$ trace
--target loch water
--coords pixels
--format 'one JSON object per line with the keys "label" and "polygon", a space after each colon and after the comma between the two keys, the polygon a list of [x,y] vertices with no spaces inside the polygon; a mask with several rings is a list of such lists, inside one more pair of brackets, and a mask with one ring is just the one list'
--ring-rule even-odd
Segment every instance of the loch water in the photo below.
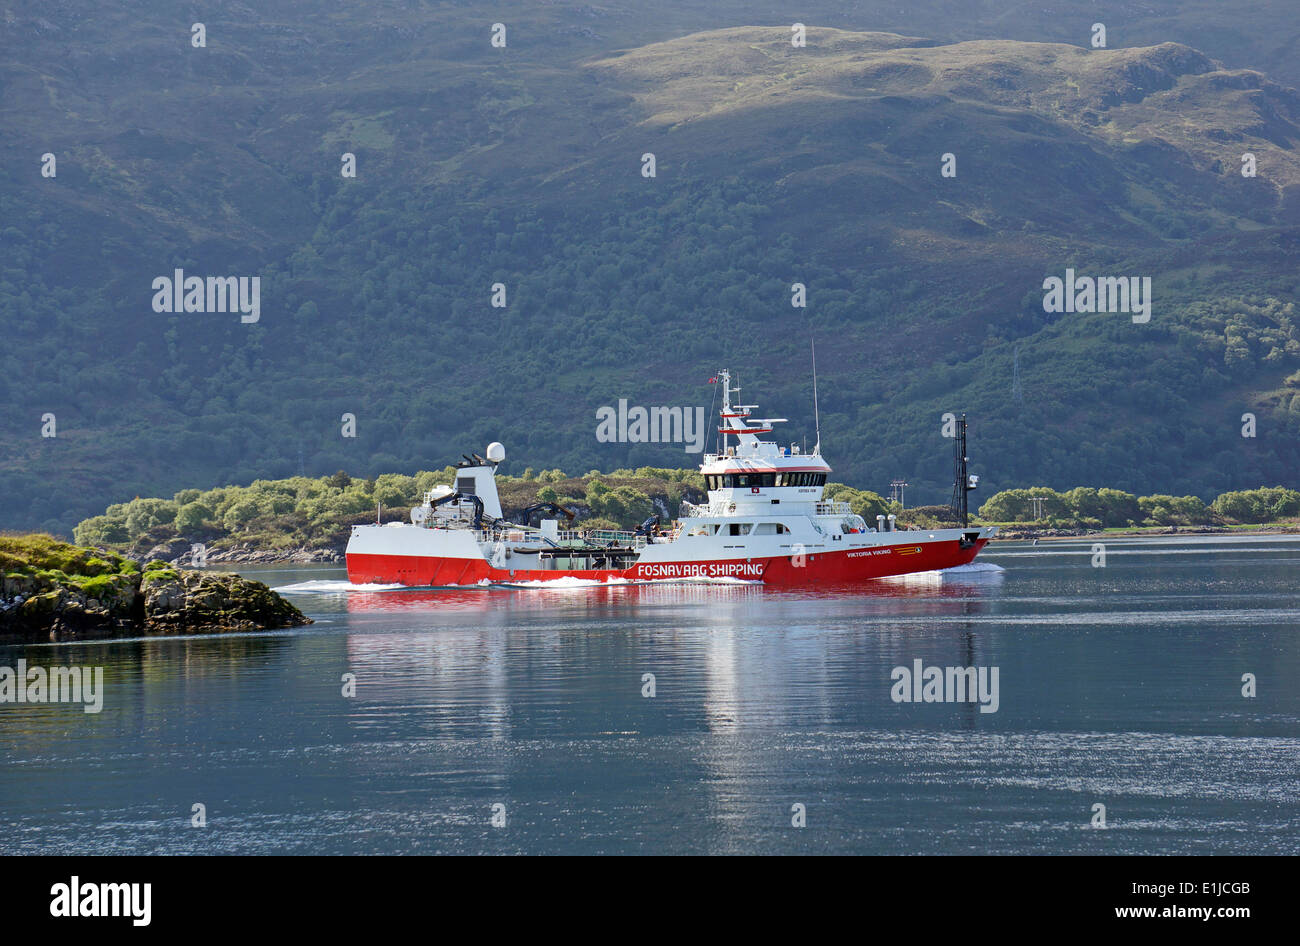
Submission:
{"label": "loch water", "polygon": [[[283,590],[316,623],[271,633],[0,647],[0,665],[103,667],[103,710],[87,714],[80,704],[0,704],[0,853],[1094,854],[1298,853],[1300,834],[1300,537],[1218,536],[1107,538],[1101,568],[1091,540],[992,544],[972,567],[840,589],[777,590],[743,582],[435,591],[349,587],[342,568],[263,568],[241,572]],[[899,702],[898,668],[914,669],[996,668],[996,701]]]}

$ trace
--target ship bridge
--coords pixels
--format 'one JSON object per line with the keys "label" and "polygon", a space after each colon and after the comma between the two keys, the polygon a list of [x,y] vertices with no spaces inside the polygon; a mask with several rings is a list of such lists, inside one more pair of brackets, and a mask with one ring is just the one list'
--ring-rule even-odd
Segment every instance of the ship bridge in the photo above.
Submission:
{"label": "ship bridge", "polygon": [[[757,405],[732,403],[732,396],[739,393],[739,387],[733,387],[729,371],[723,370],[717,374],[722,387],[722,398],[719,452],[706,454],[700,467],[709,495],[709,506],[742,512],[753,513],[759,505],[774,513],[780,505],[820,503],[830,467],[820,455],[819,443],[808,454],[796,443],[785,446],[759,437],[773,432],[775,424],[786,422],[786,418],[762,418],[754,416]],[[731,437],[737,438],[735,445],[728,442]]]}

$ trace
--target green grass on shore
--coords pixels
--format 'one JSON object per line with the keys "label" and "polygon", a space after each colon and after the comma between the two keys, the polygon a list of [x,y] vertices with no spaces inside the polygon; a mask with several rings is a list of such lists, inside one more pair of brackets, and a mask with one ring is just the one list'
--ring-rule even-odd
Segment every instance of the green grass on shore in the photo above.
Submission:
{"label": "green grass on shore", "polygon": [[139,563],[110,552],[73,545],[44,533],[0,534],[0,575],[7,577],[31,576],[45,578],[77,586],[89,592],[113,585],[118,577],[134,575],[140,571]]}

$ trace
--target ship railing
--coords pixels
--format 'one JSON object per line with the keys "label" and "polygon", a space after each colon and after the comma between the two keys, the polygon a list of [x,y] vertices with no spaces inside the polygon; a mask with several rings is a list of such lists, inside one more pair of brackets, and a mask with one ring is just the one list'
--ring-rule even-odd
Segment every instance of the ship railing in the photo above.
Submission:
{"label": "ship railing", "polygon": [[646,536],[629,531],[607,530],[595,530],[586,534],[586,539],[594,544],[605,545],[630,546],[634,548],[644,548],[646,541]]}
{"label": "ship railing", "polygon": [[821,516],[843,516],[852,515],[852,510],[849,502],[835,501],[825,501],[816,503],[816,515]]}
{"label": "ship railing", "polygon": [[[474,531],[475,539],[480,542],[524,542],[533,544],[539,541],[545,541],[545,536],[539,530],[507,529],[494,530],[482,529]],[[575,541],[579,541],[583,538],[582,533],[575,531],[559,531],[553,541],[560,543]]]}
{"label": "ship railing", "polygon": [[539,534],[535,531],[529,531],[521,529],[510,529],[496,530],[481,529],[477,530],[470,530],[477,542],[486,543],[504,542],[509,543],[530,543],[536,539]]}
{"label": "ship railing", "polygon": [[539,542],[546,544],[554,543],[558,547],[565,547],[571,545],[592,545],[630,547],[638,549],[645,548],[647,537],[630,531],[608,530],[596,530],[589,532],[574,530],[558,531],[554,539],[549,542],[539,531],[509,530],[494,531],[490,530],[475,530],[474,535],[477,542],[489,544],[499,542],[527,542],[530,546]]}
{"label": "ship railing", "polygon": [[700,504],[695,504],[683,501],[680,506],[680,517],[684,518],[727,515],[735,510],[735,504],[727,501],[716,501]]}
{"label": "ship railing", "polygon": [[561,543],[570,543],[631,546],[641,549],[646,543],[646,537],[630,531],[608,530],[595,530],[587,532],[576,530],[565,530],[557,533],[556,539]]}

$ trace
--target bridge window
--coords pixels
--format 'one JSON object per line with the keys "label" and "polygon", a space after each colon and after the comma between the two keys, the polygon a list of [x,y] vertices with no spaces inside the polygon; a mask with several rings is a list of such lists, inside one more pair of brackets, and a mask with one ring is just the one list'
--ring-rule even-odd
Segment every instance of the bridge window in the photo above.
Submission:
{"label": "bridge window", "polygon": [[796,472],[778,475],[779,480],[783,476],[783,481],[776,484],[799,487],[822,486],[826,483],[826,473]]}
{"label": "bridge window", "polygon": [[727,489],[740,488],[747,489],[756,487],[765,488],[783,484],[777,481],[781,475],[773,473],[736,473],[709,477],[710,488],[717,489]]}

